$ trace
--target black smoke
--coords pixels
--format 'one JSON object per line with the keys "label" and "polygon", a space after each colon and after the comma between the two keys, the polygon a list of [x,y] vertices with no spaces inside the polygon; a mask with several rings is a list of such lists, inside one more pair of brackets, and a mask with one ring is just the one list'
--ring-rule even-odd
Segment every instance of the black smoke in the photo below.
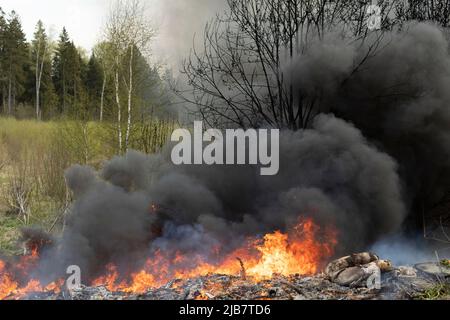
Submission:
{"label": "black smoke", "polygon": [[294,84],[304,94],[322,98],[322,103],[320,107],[323,112],[331,112],[341,118],[354,124],[366,138],[397,161],[402,182],[403,195],[409,211],[413,229],[421,225],[423,213],[428,211],[450,191],[450,64],[449,45],[444,32],[438,27],[428,24],[411,22],[399,30],[384,33],[380,39],[380,33],[374,33],[362,42],[346,43],[338,40],[339,36],[331,35],[326,39],[313,45],[307,53],[289,66],[289,71],[295,75]]}
{"label": "black smoke", "polygon": [[308,97],[319,97],[321,114],[316,117],[309,129],[296,132],[282,131],[280,139],[280,173],[272,177],[260,176],[259,168],[251,166],[173,166],[170,160],[170,145],[160,154],[146,155],[133,151],[109,161],[99,173],[88,167],[72,167],[65,176],[76,197],[64,233],[52,250],[48,251],[43,263],[43,270],[61,270],[67,265],[78,264],[88,276],[96,276],[109,262],[127,268],[137,267],[155,251],[172,252],[179,250],[187,254],[208,254],[215,245],[223,244],[225,252],[241,245],[246,237],[262,235],[275,230],[288,230],[297,223],[299,217],[312,217],[321,225],[335,225],[339,231],[338,254],[364,249],[384,236],[400,231],[409,212],[418,210],[418,203],[425,199],[428,205],[449,190],[450,116],[450,62],[447,40],[437,27],[418,23],[400,31],[386,32],[373,52],[366,58],[369,46],[375,42],[372,34],[363,42],[342,43],[334,34],[326,37],[285,67],[294,76],[292,86]]}
{"label": "black smoke", "polygon": [[[86,275],[93,276],[102,272],[109,263],[128,268],[136,268],[155,251],[172,252],[178,251],[192,255],[208,255],[217,244],[222,244],[224,253],[242,245],[247,236],[259,236],[275,230],[289,230],[297,224],[300,217],[312,217],[319,225],[335,225],[339,231],[339,250],[357,250],[374,241],[381,235],[395,231],[402,225],[405,213],[395,161],[369,143],[353,125],[332,116],[318,116],[312,129],[298,132],[283,131],[280,140],[280,173],[275,176],[261,176],[259,168],[252,166],[173,166],[170,159],[170,146],[159,155],[146,155],[132,151],[121,157],[117,157],[106,163],[102,171],[97,173],[89,167],[75,166],[67,171],[66,178],[76,197],[64,233],[57,246],[47,254],[48,258],[43,269],[48,271],[49,263],[56,269],[75,264],[80,266]],[[158,205],[159,210],[154,212],[152,205]]]}

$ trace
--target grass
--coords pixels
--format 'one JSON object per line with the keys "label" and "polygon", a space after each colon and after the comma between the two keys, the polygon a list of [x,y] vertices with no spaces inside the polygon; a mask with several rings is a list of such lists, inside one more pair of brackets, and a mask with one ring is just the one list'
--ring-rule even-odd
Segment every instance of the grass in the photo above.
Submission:
{"label": "grass", "polygon": [[12,217],[9,217],[3,214],[0,214],[0,253],[8,255],[13,255],[19,253],[18,245],[17,244],[17,240],[20,236],[20,229],[23,225],[16,219]]}
{"label": "grass", "polygon": [[45,173],[44,169],[46,164],[44,159],[52,155],[52,148],[56,135],[58,124],[54,122],[38,122],[30,120],[18,120],[11,118],[0,118],[0,252],[8,254],[19,252],[19,247],[17,241],[20,236],[20,229],[25,225],[17,216],[11,213],[11,209],[7,200],[11,181],[19,175],[25,177],[27,182],[33,185],[32,199],[30,201],[30,207],[31,217],[29,223],[35,225],[47,225],[54,213],[52,208],[56,206],[57,201],[43,194],[44,186],[42,177]]}
{"label": "grass", "polygon": [[[67,192],[64,179],[64,171],[73,164],[82,164],[96,166],[102,161],[110,157],[115,152],[101,141],[107,134],[106,126],[93,122],[83,123],[75,121],[62,121],[40,122],[29,120],[18,120],[11,118],[0,118],[0,252],[10,254],[19,250],[17,241],[20,236],[20,229],[25,226],[32,226],[41,227],[48,230],[58,214],[58,211],[65,201]],[[12,210],[10,203],[12,198],[12,181],[24,181],[24,185],[32,190],[28,203],[29,220],[25,222],[22,216]]]}
{"label": "grass", "polygon": [[449,300],[450,298],[450,283],[440,283],[426,290],[419,298],[419,299],[426,300]]}

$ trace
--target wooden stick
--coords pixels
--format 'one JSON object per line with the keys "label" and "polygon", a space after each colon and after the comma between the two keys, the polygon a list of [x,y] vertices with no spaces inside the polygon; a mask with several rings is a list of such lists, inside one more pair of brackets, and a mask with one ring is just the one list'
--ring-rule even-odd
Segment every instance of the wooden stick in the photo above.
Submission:
{"label": "wooden stick", "polygon": [[236,259],[239,261],[241,269],[240,277],[244,280],[246,280],[246,272],[244,264],[242,259],[238,257]]}

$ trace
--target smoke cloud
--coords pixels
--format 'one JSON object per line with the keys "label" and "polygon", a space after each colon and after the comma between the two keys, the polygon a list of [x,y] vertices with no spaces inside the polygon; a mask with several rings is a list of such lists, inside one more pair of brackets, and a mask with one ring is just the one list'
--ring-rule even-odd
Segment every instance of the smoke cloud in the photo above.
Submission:
{"label": "smoke cloud", "polygon": [[436,199],[449,188],[450,122],[450,61],[447,42],[439,28],[424,24],[415,24],[400,32],[386,33],[368,57],[368,46],[376,42],[370,38],[363,43],[342,44],[332,35],[310,47],[306,53],[286,66],[286,72],[293,74],[293,86],[309,97],[320,97],[322,114],[317,116],[309,129],[296,132],[282,131],[280,138],[280,170],[278,175],[271,177],[260,176],[257,166],[173,166],[170,160],[170,144],[159,155],[145,155],[132,151],[108,162],[99,173],[88,167],[75,166],[67,171],[66,178],[76,197],[63,235],[46,255],[44,270],[60,270],[71,264],[78,264],[89,277],[95,276],[108,262],[126,268],[137,267],[157,250],[169,255],[178,251],[192,255],[205,255],[220,243],[225,253],[241,245],[246,237],[263,235],[274,230],[286,231],[298,222],[299,217],[311,217],[321,225],[334,225],[338,231],[338,254],[365,249],[384,236],[400,231],[409,210],[416,210],[417,199]]}
{"label": "smoke cloud", "polygon": [[163,0],[152,0],[148,6],[150,8],[158,8],[154,10],[153,17],[158,27],[158,34],[153,47],[154,52],[159,59],[173,67],[174,71],[178,71],[182,61],[189,53],[194,43],[194,35],[199,42],[204,30],[205,24],[218,13],[227,7],[227,1],[221,0],[173,0],[169,1]]}
{"label": "smoke cloud", "polygon": [[417,264],[418,262],[435,261],[437,259],[433,251],[428,246],[423,244],[423,239],[419,238],[408,238],[398,235],[394,235],[381,240],[374,244],[370,249],[371,252],[376,252],[379,256],[389,260],[396,266],[404,266]]}
{"label": "smoke cloud", "polygon": [[325,112],[332,112],[337,116],[354,124],[366,138],[397,160],[409,210],[422,213],[423,208],[429,208],[443,197],[450,189],[450,99],[450,56],[448,50],[448,43],[443,32],[437,27],[427,24],[410,23],[401,31],[386,32],[378,42],[378,34],[372,34],[362,43],[346,44],[333,34],[326,39],[311,46],[308,52],[289,65],[287,71],[294,75],[294,85],[299,91],[322,99],[321,110]]}
{"label": "smoke cloud", "polygon": [[[145,155],[135,152],[113,159],[105,165],[102,171],[96,174],[91,168],[76,166],[67,171],[66,178],[77,198],[71,210],[65,232],[57,247],[48,255],[52,265],[60,263],[61,267],[77,263],[87,275],[93,276],[109,263],[129,268],[136,267],[156,250],[168,253],[177,251],[193,254],[208,254],[217,244],[222,244],[223,253],[235,249],[249,236],[259,236],[275,230],[285,231],[295,226],[300,217],[310,217],[323,226],[332,225],[339,229],[339,250],[357,250],[376,240],[378,236],[395,231],[401,226],[405,215],[395,161],[370,144],[353,125],[332,116],[321,115],[317,118],[312,129],[301,132],[282,131],[280,145],[281,154],[280,173],[274,177],[260,176],[258,167],[251,166],[173,166],[169,158],[170,146],[159,155]],[[155,214],[151,205],[157,205],[159,209]]]}

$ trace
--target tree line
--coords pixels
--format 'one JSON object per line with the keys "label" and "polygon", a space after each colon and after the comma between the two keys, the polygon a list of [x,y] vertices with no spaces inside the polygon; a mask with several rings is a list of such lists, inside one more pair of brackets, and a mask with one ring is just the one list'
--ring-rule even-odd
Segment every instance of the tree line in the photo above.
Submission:
{"label": "tree line", "polygon": [[[1,111],[2,115],[19,116],[26,110],[26,116],[32,116],[39,120],[51,119],[62,116],[72,118],[99,120],[116,117],[113,105],[121,105],[116,103],[122,99],[127,103],[127,111],[131,110],[131,105],[141,105],[143,109],[148,109],[147,103],[153,98],[152,103],[161,104],[161,91],[162,81],[158,73],[158,67],[149,64],[143,51],[153,35],[153,32],[145,32],[136,25],[135,34],[128,34],[128,39],[125,39],[125,32],[131,32],[129,24],[137,20],[129,21],[128,14],[137,14],[124,4],[119,4],[111,14],[111,19],[106,29],[108,36],[94,47],[89,57],[84,49],[76,46],[64,27],[57,40],[53,42],[41,20],[37,23],[33,39],[28,43],[18,14],[13,11],[7,14],[0,9],[0,95]],[[132,117],[132,113],[128,111],[124,118]]]}
{"label": "tree line", "polygon": [[[151,62],[151,42],[155,33],[144,13],[143,2],[138,0],[116,0],[110,10],[106,24],[101,32],[102,36],[89,53],[74,42],[64,27],[55,37],[42,21],[38,21],[31,39],[27,40],[18,14],[14,12],[6,13],[0,9],[0,169],[6,169],[2,172],[0,201],[10,216],[17,217],[21,224],[42,224],[50,231],[61,221],[71,200],[64,177],[65,170],[75,164],[87,165],[98,168],[104,160],[132,149],[153,154],[161,150],[177,123],[166,107],[171,103],[171,96],[164,80],[161,66]],[[0,236],[0,248],[3,240]]]}
{"label": "tree line", "polygon": [[81,106],[88,101],[90,92],[97,89],[97,84],[101,76],[98,60],[94,54],[87,60],[82,51],[76,47],[65,28],[62,31],[57,43],[52,43],[48,36],[42,21],[37,22],[33,40],[28,44],[21,23],[20,18],[14,11],[7,15],[1,10],[0,21],[0,67],[2,72],[1,80],[2,114],[13,116],[17,114],[19,106],[23,105],[34,106],[35,116],[39,119],[52,117],[58,114],[77,114],[86,108]]}

